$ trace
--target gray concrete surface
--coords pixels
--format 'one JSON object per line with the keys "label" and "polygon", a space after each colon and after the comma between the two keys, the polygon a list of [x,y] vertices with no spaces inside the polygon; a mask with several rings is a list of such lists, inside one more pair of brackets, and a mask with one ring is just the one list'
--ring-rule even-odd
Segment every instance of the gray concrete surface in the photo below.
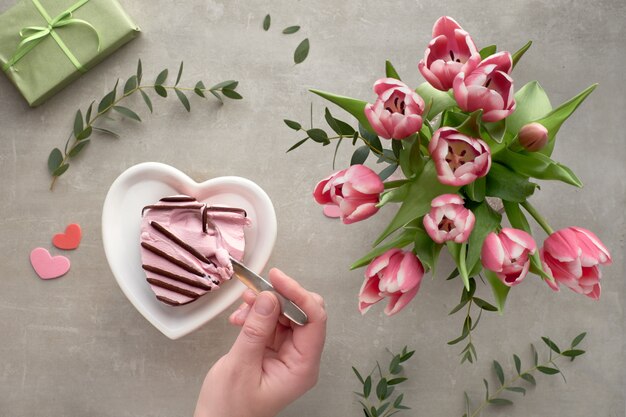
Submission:
{"label": "gray concrete surface", "polygon": [[[530,361],[529,341],[537,343],[544,334],[561,342],[587,330],[586,355],[576,362],[562,364],[568,384],[558,377],[538,376],[539,385],[509,408],[487,410],[488,416],[625,416],[624,262],[625,202],[624,88],[626,4],[622,0],[574,1],[357,1],[204,1],[182,2],[125,0],[124,5],[144,30],[142,37],[128,45],[40,108],[29,109],[8,81],[0,76],[0,264],[0,416],[169,417],[191,415],[202,379],[213,362],[228,349],[238,331],[227,324],[226,314],[179,341],[170,341],[153,328],[128,302],[110,274],[102,247],[100,220],[102,204],[109,185],[125,168],[143,161],[161,161],[182,169],[198,180],[233,173],[259,182],[275,201],[280,231],[271,264],[281,267],[326,298],[330,317],[327,342],[318,386],[282,413],[284,417],[362,416],[352,393],[358,386],[349,366],[353,364],[364,370],[385,357],[385,346],[396,351],[406,344],[418,351],[407,367],[406,403],[413,408],[406,416],[462,416],[463,390],[480,399],[483,375],[491,379],[491,359],[498,359],[510,373],[514,351]],[[475,334],[479,363],[459,365],[459,348],[445,345],[461,328],[462,316],[446,316],[459,297],[459,283],[444,281],[452,263],[444,257],[438,277],[425,279],[421,291],[405,312],[387,319],[377,307],[362,318],[356,308],[356,296],[362,281],[362,270],[348,272],[348,265],[362,254],[393,213],[389,209],[370,221],[347,227],[324,218],[310,196],[316,181],[331,172],[332,149],[309,145],[288,156],[284,151],[299,137],[282,124],[282,118],[306,120],[310,101],[315,104],[315,118],[321,125],[324,103],[306,91],[313,87],[371,100],[371,83],[384,72],[384,59],[389,58],[412,86],[422,81],[416,66],[429,39],[433,22],[443,13],[456,17],[482,47],[497,41],[502,49],[515,50],[530,38],[536,42],[514,73],[517,87],[536,77],[557,105],[596,81],[601,85],[561,131],[555,157],[576,171],[587,186],[582,190],[547,182],[533,200],[557,228],[575,224],[594,230],[612,250],[615,265],[604,269],[602,300],[594,302],[565,289],[557,295],[532,277],[512,292],[505,316],[485,315]],[[239,79],[245,100],[221,106],[192,99],[192,112],[187,115],[175,98],[155,101],[155,114],[139,111],[147,123],[121,122],[122,140],[98,138],[50,193],[45,161],[51,148],[63,145],[76,109],[103,95],[117,79],[133,72],[138,57],[142,57],[147,80],[166,65],[174,72],[180,60],[185,60],[186,84],[202,78],[206,84],[230,78]],[[80,222],[85,233],[81,247],[70,255],[74,266],[67,276],[54,282],[40,282],[29,265],[28,255],[33,246],[48,246],[49,238],[69,222]],[[311,56],[301,65],[292,65],[292,50],[305,35],[311,39]],[[284,36],[279,31],[294,23],[303,26],[298,35]],[[272,29],[264,33],[260,25],[265,14],[272,13]],[[348,146],[337,157],[340,164],[348,163]],[[0,10],[12,5],[12,0],[0,0]]]}

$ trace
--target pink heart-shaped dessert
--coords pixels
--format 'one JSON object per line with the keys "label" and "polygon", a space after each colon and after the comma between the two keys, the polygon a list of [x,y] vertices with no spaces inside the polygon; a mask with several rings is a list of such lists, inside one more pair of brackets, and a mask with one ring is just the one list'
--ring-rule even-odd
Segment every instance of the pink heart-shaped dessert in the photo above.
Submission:
{"label": "pink heart-shaped dessert", "polygon": [[208,206],[225,206],[243,208],[251,224],[244,228],[245,244],[244,263],[255,272],[260,273],[269,259],[276,239],[277,225],[273,205],[266,193],[255,182],[239,177],[217,177],[198,183],[180,171],[168,165],[157,163],[142,163],[128,169],[113,182],[105,199],[102,216],[102,233],[104,249],[112,273],[124,294],[143,316],[160,331],[171,339],[177,339],[193,331],[214,318],[238,300],[247,287],[238,280],[232,279],[222,283],[218,291],[208,292],[194,301],[174,308],[158,300],[150,285],[146,281],[146,272],[142,267],[142,248],[140,241],[143,208],[153,204],[165,196],[184,195],[193,197],[199,202]]}
{"label": "pink heart-shaped dessert", "polygon": [[52,257],[47,249],[39,247],[32,250],[30,256],[30,261],[35,271],[41,279],[45,280],[50,279],[58,278],[66,274],[70,268],[70,263],[69,259],[63,256],[56,256]]}
{"label": "pink heart-shaped dessert", "polygon": [[244,227],[249,225],[245,210],[231,207],[213,206],[198,202],[194,197],[182,195],[163,197],[155,204],[147,206],[142,210],[141,239],[142,268],[145,270],[147,279],[157,299],[169,305],[178,306],[193,302],[208,292],[218,290],[220,284],[231,279],[233,272],[230,256],[238,260],[243,259],[245,244]]}

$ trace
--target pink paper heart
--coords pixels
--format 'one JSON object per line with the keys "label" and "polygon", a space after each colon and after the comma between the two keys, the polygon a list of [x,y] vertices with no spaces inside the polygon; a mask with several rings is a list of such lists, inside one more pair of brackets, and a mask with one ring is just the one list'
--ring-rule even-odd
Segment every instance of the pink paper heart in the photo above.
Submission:
{"label": "pink paper heart", "polygon": [[70,263],[69,259],[63,256],[58,256],[52,257],[47,249],[39,247],[34,249],[33,249],[30,255],[30,261],[35,271],[39,276],[42,279],[46,280],[60,277],[66,274],[70,268]]}

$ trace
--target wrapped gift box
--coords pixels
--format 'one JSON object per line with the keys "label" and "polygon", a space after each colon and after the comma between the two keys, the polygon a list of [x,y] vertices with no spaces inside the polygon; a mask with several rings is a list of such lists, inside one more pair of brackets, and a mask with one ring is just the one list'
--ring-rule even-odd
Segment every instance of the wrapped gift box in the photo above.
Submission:
{"label": "wrapped gift box", "polygon": [[120,47],[138,35],[139,29],[116,0],[20,0],[17,4],[0,15],[0,67],[32,107],[37,106],[55,94]]}

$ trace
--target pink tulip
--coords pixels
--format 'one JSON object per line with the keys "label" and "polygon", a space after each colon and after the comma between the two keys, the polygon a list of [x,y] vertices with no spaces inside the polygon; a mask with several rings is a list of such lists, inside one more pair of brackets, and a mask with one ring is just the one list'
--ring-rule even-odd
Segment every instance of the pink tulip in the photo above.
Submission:
{"label": "pink tulip", "polygon": [[536,244],[531,235],[521,230],[510,228],[503,228],[498,235],[493,232],[488,235],[483,244],[481,254],[482,265],[487,269],[493,271],[504,284],[510,287],[518,284],[524,279],[528,272],[530,267],[530,255],[534,254],[536,250]]}
{"label": "pink tulip", "polygon": [[420,261],[412,252],[395,248],[389,250],[372,261],[365,272],[365,280],[359,293],[359,311],[364,315],[371,306],[385,298],[389,298],[389,302],[384,311],[389,316],[397,313],[401,310],[414,298],[418,291],[424,274],[424,269]]}
{"label": "pink tulip", "polygon": [[374,92],[379,96],[374,104],[367,104],[364,111],[369,122],[372,127],[379,136],[388,139],[403,139],[419,131],[422,125],[422,115],[425,105],[423,99],[414,91],[405,84],[398,80],[391,78],[383,78],[375,82],[374,87]]}
{"label": "pink tulip", "polygon": [[548,131],[546,127],[537,122],[533,122],[525,125],[521,128],[518,134],[518,141],[521,146],[528,151],[533,152],[541,150],[548,142]]}
{"label": "pink tulip", "polygon": [[433,28],[432,38],[425,52],[424,59],[420,61],[418,66],[419,70],[426,80],[436,89],[446,91],[453,87],[453,82],[456,76],[462,72],[467,74],[473,71],[481,60],[479,52],[470,36],[453,18],[445,16],[437,20]]}
{"label": "pink tulip", "polygon": [[512,59],[509,52],[499,52],[485,59],[472,72],[462,72],[454,79],[453,86],[455,100],[461,109],[468,112],[472,112],[481,109],[483,110],[482,120],[486,122],[493,122],[501,120],[513,113],[515,106],[513,80],[509,75],[512,68]]}
{"label": "pink tulip", "polygon": [[375,214],[379,210],[376,206],[379,201],[380,193],[384,190],[384,186],[378,175],[368,167],[361,165],[354,165],[346,169],[337,172],[318,183],[314,191],[314,198],[319,204],[324,205],[326,214],[335,214],[337,210],[329,209],[330,205],[337,207],[343,223],[348,224],[363,220]]}
{"label": "pink tulip", "polygon": [[450,127],[444,127],[435,131],[429,144],[429,151],[434,161],[439,181],[443,184],[455,186],[460,186],[468,184],[480,177],[487,175],[491,166],[491,157],[490,150],[487,144],[481,140],[467,136]]}
{"label": "pink tulip", "polygon": [[424,216],[423,223],[426,231],[431,238],[437,243],[443,243],[446,241],[453,241],[457,243],[462,243],[467,240],[475,224],[475,217],[471,210],[464,207],[464,200],[459,196],[455,194],[444,194],[432,200],[430,212]]}
{"label": "pink tulip", "polygon": [[579,227],[569,227],[553,233],[544,241],[544,245],[540,252],[544,270],[554,276],[555,282],[546,281],[554,291],[559,291],[559,283],[568,287],[579,294],[583,294],[593,299],[599,299],[601,292],[600,279],[602,275],[598,265],[609,265],[612,261],[609,251],[596,235],[590,231]]}

